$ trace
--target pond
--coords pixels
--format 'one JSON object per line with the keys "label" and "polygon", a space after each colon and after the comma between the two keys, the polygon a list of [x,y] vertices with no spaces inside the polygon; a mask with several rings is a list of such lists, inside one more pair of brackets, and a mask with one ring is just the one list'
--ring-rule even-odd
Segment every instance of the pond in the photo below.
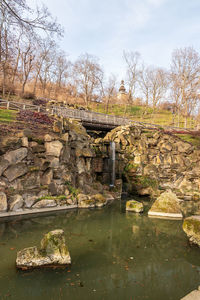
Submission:
{"label": "pond", "polygon": [[[200,285],[200,249],[189,246],[185,235],[181,228],[182,222],[178,221],[154,219],[148,218],[146,211],[143,215],[125,212],[125,201],[117,201],[99,210],[77,210],[36,217],[17,219],[10,221],[0,221],[0,300],[13,299],[17,300],[30,299],[45,300],[70,299],[74,300],[79,299],[123,299],[174,300],[179,299]],[[65,231],[66,239],[72,259],[72,265],[70,269],[40,269],[25,272],[16,270],[15,265],[16,254],[18,250],[29,246],[38,245],[44,233],[57,228],[61,228]]]}

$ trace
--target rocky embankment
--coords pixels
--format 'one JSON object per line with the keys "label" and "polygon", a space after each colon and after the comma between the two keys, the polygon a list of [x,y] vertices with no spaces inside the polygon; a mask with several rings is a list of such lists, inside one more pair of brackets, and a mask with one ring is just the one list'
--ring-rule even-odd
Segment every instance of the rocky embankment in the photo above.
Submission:
{"label": "rocky embankment", "polygon": [[[95,142],[102,146],[110,141],[116,142],[116,171],[119,177],[122,177],[128,192],[133,194],[136,193],[140,195],[149,195],[154,199],[160,196],[165,190],[170,190],[178,197],[183,215],[200,214],[200,150],[195,149],[195,147],[189,143],[184,141],[173,135],[166,134],[161,130],[156,131],[137,126],[123,126],[115,129],[108,133],[104,139],[97,139]],[[106,155],[102,149],[101,156]]]}
{"label": "rocky embankment", "polygon": [[[56,121],[53,131],[40,136],[34,135],[27,129],[12,135],[2,137],[0,141],[0,212],[11,211],[24,211],[49,207],[59,207],[63,206],[84,208],[93,207],[100,207],[106,204],[108,200],[121,196],[121,178],[125,188],[130,194],[149,195],[154,199],[158,198],[164,191],[169,190],[173,192],[178,199],[183,216],[189,216],[193,214],[200,214],[200,150],[195,149],[191,144],[183,141],[175,136],[166,134],[161,130],[150,130],[140,126],[121,126],[111,131],[103,138],[94,139],[88,135],[84,127],[75,120]],[[115,141],[116,149],[116,156],[115,167],[117,181],[115,190],[110,190],[109,185],[111,176],[110,155],[110,141]]]}
{"label": "rocky embankment", "polygon": [[109,189],[109,185],[104,185],[97,181],[95,171],[93,167],[93,160],[96,156],[95,152],[92,145],[92,140],[86,131],[78,122],[65,120],[61,130],[59,122],[54,125],[53,131],[42,136],[33,135],[31,131],[26,129],[13,135],[3,136],[0,141],[0,212],[19,211],[27,212],[30,210],[37,209],[61,207],[77,207],[81,208],[94,207],[100,207],[106,204],[108,200],[112,200],[116,196],[115,192],[110,193]]}

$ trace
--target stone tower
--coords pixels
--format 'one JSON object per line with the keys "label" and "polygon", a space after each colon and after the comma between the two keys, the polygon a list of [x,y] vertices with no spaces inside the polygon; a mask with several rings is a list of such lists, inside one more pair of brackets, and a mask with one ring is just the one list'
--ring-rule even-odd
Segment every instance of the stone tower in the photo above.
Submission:
{"label": "stone tower", "polygon": [[124,84],[124,80],[121,80],[121,84],[119,89],[119,93],[122,94],[126,94],[126,90]]}
{"label": "stone tower", "polygon": [[126,90],[124,84],[124,80],[121,80],[121,82],[118,94],[117,95],[117,101],[118,99],[117,103],[120,104],[124,104],[127,100],[127,95]]}

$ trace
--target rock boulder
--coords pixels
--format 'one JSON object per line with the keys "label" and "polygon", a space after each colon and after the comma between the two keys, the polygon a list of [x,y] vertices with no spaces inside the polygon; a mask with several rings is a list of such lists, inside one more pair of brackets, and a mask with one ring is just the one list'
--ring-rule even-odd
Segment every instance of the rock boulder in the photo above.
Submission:
{"label": "rock boulder", "polygon": [[131,201],[127,201],[126,204],[126,211],[130,211],[138,213],[143,212],[144,208],[142,203],[134,200],[129,200]]}
{"label": "rock boulder", "polygon": [[71,264],[71,258],[67,247],[65,243],[64,230],[58,229],[48,233],[44,235],[43,239],[41,241],[41,247],[39,250],[36,246],[23,249],[17,253],[16,267],[20,269],[25,270],[38,267],[57,267],[66,266]]}
{"label": "rock boulder", "polygon": [[188,237],[190,242],[199,246],[200,248],[200,216],[193,216],[186,218],[183,223],[183,229],[184,231]]}
{"label": "rock boulder", "polygon": [[0,212],[3,212],[7,210],[7,197],[5,193],[1,192],[0,193]]}
{"label": "rock boulder", "polygon": [[62,149],[63,147],[62,143],[61,142],[56,140],[57,141],[47,142],[45,143],[46,153],[47,155],[52,156],[59,157]]}
{"label": "rock boulder", "polygon": [[17,194],[18,195],[13,196],[12,201],[10,203],[10,210],[13,211],[17,211],[17,210],[22,208],[24,201],[21,195]]}
{"label": "rock boulder", "polygon": [[179,203],[179,199],[177,197],[175,193],[174,193],[170,190],[167,191],[161,194],[153,204],[151,208],[148,213],[149,216],[163,217],[172,218],[176,218],[180,219],[183,218]]}

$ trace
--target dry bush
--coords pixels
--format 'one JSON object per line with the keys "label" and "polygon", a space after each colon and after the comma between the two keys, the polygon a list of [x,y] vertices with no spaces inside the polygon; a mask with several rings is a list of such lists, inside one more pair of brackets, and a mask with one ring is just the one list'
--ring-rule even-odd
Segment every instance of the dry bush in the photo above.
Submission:
{"label": "dry bush", "polygon": [[36,96],[35,95],[34,93],[30,92],[26,92],[24,93],[20,96],[24,99],[28,100],[32,100],[33,99],[34,100]]}

